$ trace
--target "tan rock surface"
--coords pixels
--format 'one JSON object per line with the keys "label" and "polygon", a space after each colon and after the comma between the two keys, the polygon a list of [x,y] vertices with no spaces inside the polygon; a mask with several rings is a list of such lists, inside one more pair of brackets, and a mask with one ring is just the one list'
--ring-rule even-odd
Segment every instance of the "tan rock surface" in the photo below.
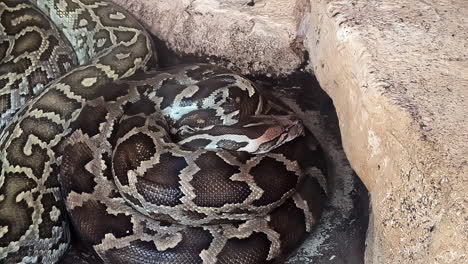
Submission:
{"label": "tan rock surface", "polygon": [[245,73],[254,72],[288,73],[299,67],[302,62],[302,38],[298,38],[296,32],[302,21],[295,19],[303,17],[297,13],[304,12],[303,6],[308,2],[304,0],[285,1],[281,0],[256,1],[254,5],[248,0],[113,0],[112,1],[126,8],[142,21],[152,33],[167,43],[170,48],[181,53],[208,56],[215,56],[227,60],[227,66],[231,66]]}
{"label": "tan rock surface", "polygon": [[301,40],[310,54],[309,70],[315,73],[322,87],[333,99],[338,115],[344,147],[352,166],[370,191],[373,210],[367,243],[366,263],[466,263],[468,248],[468,210],[467,206],[468,178],[467,160],[468,130],[467,112],[468,104],[468,5],[465,0],[414,1],[392,0],[369,1],[359,0],[263,0],[259,1],[237,0],[181,0],[177,1],[113,0],[129,9],[170,47],[181,53],[221,57],[243,72],[282,74],[290,72],[303,63]]}
{"label": "tan rock surface", "polygon": [[468,4],[464,0],[442,1],[349,1],[316,1],[312,6],[310,25],[314,25],[307,37],[306,45],[311,54],[311,68],[315,73],[321,85],[333,99],[338,114],[344,147],[351,164],[370,191],[373,210],[372,225],[369,229],[366,263],[466,263],[468,249],[467,168],[468,123],[467,118],[468,100]]}

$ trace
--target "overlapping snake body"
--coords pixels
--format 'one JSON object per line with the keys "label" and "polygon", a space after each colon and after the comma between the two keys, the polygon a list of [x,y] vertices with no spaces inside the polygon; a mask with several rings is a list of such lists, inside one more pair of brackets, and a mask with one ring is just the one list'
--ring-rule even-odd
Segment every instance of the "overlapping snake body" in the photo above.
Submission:
{"label": "overlapping snake body", "polygon": [[[0,259],[9,263],[57,263],[69,244],[68,224],[65,220],[65,203],[78,240],[107,263],[279,263],[299,242],[317,220],[317,205],[315,199],[319,191],[316,182],[304,179],[301,166],[303,141],[295,139],[303,133],[301,124],[294,116],[273,114],[248,80],[227,70],[209,65],[189,65],[159,72],[140,73],[123,82],[119,80],[149,66],[154,62],[151,41],[139,24],[119,8],[102,1],[67,0],[63,1],[37,1],[36,5],[49,14],[77,51],[81,65],[60,78],[24,106],[0,137],[0,149],[2,157],[0,180]],[[74,32],[87,32],[75,37]]]}
{"label": "overlapping snake body", "polygon": [[[125,11],[106,2],[98,1],[59,1],[42,1],[42,5],[61,14],[56,17],[68,22],[63,24],[62,31],[73,31],[77,28],[87,32],[86,37],[94,41],[84,41],[77,44],[90,54],[92,59],[62,76],[27,103],[22,108],[0,135],[0,252],[0,259],[5,263],[57,263],[67,249],[69,242],[68,225],[64,218],[66,213],[63,209],[58,180],[59,162],[64,146],[64,140],[71,132],[69,128],[70,122],[76,119],[86,101],[100,96],[95,89],[105,83],[126,77],[148,66],[148,62],[154,62],[151,39],[132,17],[126,15]],[[20,5],[26,1],[3,1],[12,5]],[[82,18],[93,18],[87,23],[79,23]]]}
{"label": "overlapping snake body", "polygon": [[[295,192],[297,186],[303,179],[301,170],[297,160],[301,159],[303,142],[293,141],[294,145],[282,144],[301,134],[301,125],[296,120],[290,121],[263,116],[250,126],[240,125],[251,130],[257,126],[259,138],[266,132],[272,141],[278,140],[270,152],[256,155],[222,149],[215,151],[181,146],[173,142],[164,112],[164,99],[157,95],[166,88],[167,82],[180,85],[181,93],[186,89],[204,88],[199,84],[209,81],[212,86],[206,87],[214,97],[219,92],[223,98],[217,97],[221,104],[227,104],[227,96],[235,100],[237,96],[222,90],[238,90],[238,83],[232,81],[238,75],[226,74],[226,70],[208,65],[191,65],[166,71],[135,76],[131,79],[113,84],[117,97],[99,98],[88,103],[81,115],[72,125],[78,130],[71,136],[71,144],[66,148],[62,163],[62,183],[67,206],[74,226],[83,244],[90,245],[106,263],[272,263],[288,254],[317,220],[315,201]],[[187,111],[179,121],[182,128],[202,117]],[[208,112],[193,110],[216,124],[216,117],[209,118],[210,109],[194,103]],[[195,72],[211,73],[195,81],[188,76]],[[187,106],[197,94],[191,93],[180,100]],[[278,129],[274,132],[260,125],[264,121],[270,126],[275,122]],[[303,187],[308,191],[317,191],[317,185],[307,182]],[[235,132],[240,128],[235,124],[222,126],[227,133],[231,127]],[[215,128],[210,127],[200,129],[207,134]],[[221,147],[230,149],[235,144],[227,144]],[[233,117],[248,113],[233,113]],[[168,106],[178,105],[173,101]]]}

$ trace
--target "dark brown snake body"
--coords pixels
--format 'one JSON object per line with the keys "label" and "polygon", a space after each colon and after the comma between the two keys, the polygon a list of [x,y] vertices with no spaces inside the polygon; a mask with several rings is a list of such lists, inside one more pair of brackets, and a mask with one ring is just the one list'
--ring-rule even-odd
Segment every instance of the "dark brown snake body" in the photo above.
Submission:
{"label": "dark brown snake body", "polygon": [[[293,250],[318,220],[320,188],[315,180],[303,176],[304,142],[302,124],[294,116],[272,106],[260,96],[251,82],[225,69],[209,65],[188,65],[162,71],[133,74],[155,64],[151,40],[139,24],[124,11],[106,2],[78,0],[36,3],[55,23],[72,44],[81,65],[60,77],[25,104],[8,124],[0,139],[1,162],[0,187],[0,259],[6,263],[57,263],[69,245],[69,220],[77,240],[106,263],[279,263]],[[78,37],[71,32],[86,32]],[[309,167],[317,165],[307,159]],[[117,80],[131,76],[124,81]]]}

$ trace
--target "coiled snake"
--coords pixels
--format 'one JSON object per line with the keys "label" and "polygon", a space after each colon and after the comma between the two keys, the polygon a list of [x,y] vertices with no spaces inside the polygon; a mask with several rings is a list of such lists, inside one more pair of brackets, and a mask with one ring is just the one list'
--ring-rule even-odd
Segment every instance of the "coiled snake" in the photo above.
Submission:
{"label": "coiled snake", "polygon": [[[156,59],[151,40],[142,27],[122,9],[108,2],[84,0],[35,1],[34,6],[24,1],[4,1],[0,3],[1,25],[6,36],[0,50],[8,58],[28,42],[21,39],[25,32],[36,32],[54,59],[66,73],[45,87],[41,78],[38,88],[23,94],[32,97],[11,119],[11,114],[17,111],[8,103],[1,118],[9,125],[2,131],[0,142],[1,159],[0,190],[0,259],[5,263],[57,263],[64,254],[70,242],[69,222],[73,225],[74,237],[106,263],[277,263],[292,251],[317,220],[316,194],[320,191],[313,180],[304,179],[300,160],[304,159],[301,123],[296,118],[262,99],[250,81],[225,69],[209,65],[184,65],[162,71],[146,72],[147,68],[154,67]],[[31,79],[13,76],[19,81],[9,82],[1,91],[5,102],[17,102],[20,87],[33,85]],[[68,48],[53,49],[66,43],[45,40],[58,38],[62,33],[72,45],[79,65],[68,72],[75,62],[74,56],[66,56]],[[48,15],[53,22],[40,19],[36,7]],[[3,69],[21,71],[2,59]],[[50,67],[29,63],[39,69]],[[16,26],[27,30],[12,30]],[[47,75],[50,80],[58,77]]]}

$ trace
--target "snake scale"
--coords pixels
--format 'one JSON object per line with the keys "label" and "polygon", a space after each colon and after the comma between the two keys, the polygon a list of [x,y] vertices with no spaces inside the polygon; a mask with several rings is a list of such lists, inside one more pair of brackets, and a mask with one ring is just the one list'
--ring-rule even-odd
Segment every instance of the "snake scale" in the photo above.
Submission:
{"label": "snake scale", "polygon": [[[305,176],[304,166],[316,168],[321,164],[319,147],[306,154],[304,132],[301,122],[293,115],[264,98],[250,81],[226,69],[206,64],[182,65],[169,69],[148,71],[156,66],[157,56],[150,37],[139,23],[123,9],[109,2],[90,0],[55,0],[31,1],[7,0],[0,3],[1,46],[0,85],[0,116],[6,126],[0,135],[0,260],[4,263],[58,263],[66,253],[72,236],[102,263],[281,263],[318,221],[320,188],[314,179]],[[30,67],[17,68],[18,60]]]}

